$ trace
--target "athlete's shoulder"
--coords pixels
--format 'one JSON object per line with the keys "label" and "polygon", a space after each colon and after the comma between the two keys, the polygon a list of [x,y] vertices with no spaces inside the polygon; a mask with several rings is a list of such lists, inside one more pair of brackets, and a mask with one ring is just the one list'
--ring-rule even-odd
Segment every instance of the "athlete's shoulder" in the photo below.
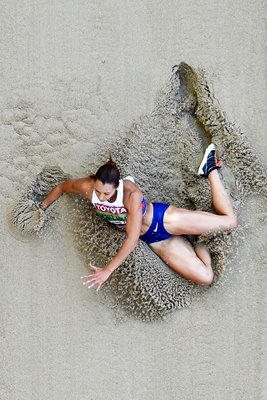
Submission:
{"label": "athlete's shoulder", "polygon": [[71,193],[82,194],[86,193],[92,190],[93,190],[93,179],[90,177],[87,177],[83,178],[75,179],[64,182],[63,187],[63,191]]}
{"label": "athlete's shoulder", "polygon": [[128,208],[134,205],[140,205],[141,203],[142,197],[143,197],[140,189],[136,184],[130,181],[125,180],[124,183],[124,201],[126,208]]}
{"label": "athlete's shoulder", "polygon": [[134,192],[139,192],[141,193],[140,189],[137,184],[130,180],[126,179],[125,180],[124,178],[123,183],[124,192],[128,192],[128,194],[130,194]]}
{"label": "athlete's shoulder", "polygon": [[92,177],[88,176],[90,177],[81,178],[76,180],[75,183],[76,187],[80,189],[82,193],[85,193],[89,191],[93,190],[94,185],[94,181]]}
{"label": "athlete's shoulder", "polygon": [[[132,177],[128,177],[123,179],[123,185],[124,189],[131,190],[135,190],[135,188],[138,188],[139,189],[137,184],[135,183],[133,178]],[[130,178],[132,179],[129,179]]]}

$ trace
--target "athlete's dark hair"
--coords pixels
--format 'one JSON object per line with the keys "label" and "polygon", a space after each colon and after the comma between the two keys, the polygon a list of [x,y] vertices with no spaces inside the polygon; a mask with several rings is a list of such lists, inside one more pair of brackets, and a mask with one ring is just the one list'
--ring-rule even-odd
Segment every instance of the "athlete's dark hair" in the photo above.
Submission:
{"label": "athlete's dark hair", "polygon": [[97,172],[91,177],[95,180],[93,181],[100,180],[103,184],[110,183],[108,184],[113,184],[117,188],[119,185],[120,176],[120,172],[116,164],[112,159],[111,152],[109,154],[109,160],[97,170]]}

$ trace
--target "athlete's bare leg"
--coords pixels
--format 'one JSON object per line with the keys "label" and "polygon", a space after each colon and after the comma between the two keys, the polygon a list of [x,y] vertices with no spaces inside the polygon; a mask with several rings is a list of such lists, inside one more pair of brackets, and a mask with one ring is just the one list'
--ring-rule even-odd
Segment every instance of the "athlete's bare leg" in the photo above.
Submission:
{"label": "athlete's bare leg", "polygon": [[213,205],[217,214],[200,211],[193,211],[170,206],[167,210],[164,216],[164,226],[167,231],[173,235],[198,235],[212,231],[217,231],[221,229],[228,229],[236,227],[237,223],[236,217],[229,197],[224,188],[217,170],[213,170],[208,177],[211,189],[211,193]]}
{"label": "athlete's bare leg", "polygon": [[208,177],[211,189],[212,201],[217,214],[207,212],[187,210],[170,206],[167,210],[164,216],[164,226],[166,230],[174,236],[166,240],[150,244],[153,251],[169,265],[173,269],[185,278],[190,280],[198,284],[209,285],[212,281],[214,276],[211,264],[211,258],[209,252],[205,247],[200,245],[193,249],[190,243],[185,239],[178,235],[197,235],[222,229],[228,229],[236,227],[237,223],[236,217],[230,200],[224,188],[217,170],[213,170]]}
{"label": "athlete's bare leg", "polygon": [[210,285],[214,276],[211,264],[211,258],[207,249],[203,246],[198,246],[194,249],[188,241],[181,236],[173,236],[166,240],[150,244],[151,249],[171,268],[185,278],[201,285]]}

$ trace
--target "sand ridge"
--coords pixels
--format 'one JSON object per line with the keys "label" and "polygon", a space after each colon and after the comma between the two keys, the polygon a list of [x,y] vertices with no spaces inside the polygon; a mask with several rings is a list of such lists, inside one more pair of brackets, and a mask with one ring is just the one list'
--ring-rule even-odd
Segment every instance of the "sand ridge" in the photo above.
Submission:
{"label": "sand ridge", "polygon": [[[103,295],[82,287],[79,277],[89,271],[74,250],[70,224],[64,218],[72,208],[72,201],[64,196],[55,205],[56,220],[51,220],[42,238],[25,243],[14,239],[7,230],[4,222],[7,208],[45,166],[57,165],[74,177],[85,176],[90,166],[90,155],[98,153],[97,163],[107,160],[106,149],[100,161],[97,144],[109,138],[108,149],[116,140],[118,130],[124,135],[134,121],[142,123],[138,116],[150,114],[158,90],[171,75],[171,67],[184,59],[189,65],[205,67],[208,73],[207,80],[219,102],[219,109],[227,111],[228,121],[237,121],[251,146],[262,159],[266,170],[266,50],[265,29],[266,2],[239,0],[188,2],[173,0],[152,1],[148,0],[101,2],[90,0],[64,1],[9,0],[1,3],[0,49],[1,123],[0,127],[1,215],[0,235],[1,303],[0,347],[2,356],[0,386],[0,400],[36,399],[43,400],[87,399],[108,400],[120,399],[197,400],[263,400],[266,396],[266,266],[266,201],[262,195],[252,194],[247,197],[239,215],[239,221],[244,231],[232,255],[226,256],[229,263],[215,287],[209,289],[189,307],[173,312],[165,320],[146,323],[126,317],[118,324]],[[234,176],[226,162],[223,174],[230,190],[236,186]],[[207,141],[200,132],[203,143],[199,143],[198,155],[202,153]],[[177,179],[177,185],[182,192],[181,180]],[[192,194],[194,200],[197,191],[193,187]],[[210,206],[200,203],[201,208]]]}
{"label": "sand ridge", "polygon": [[[130,174],[135,177],[145,196],[151,201],[160,201],[182,207],[212,211],[209,187],[207,181],[198,177],[196,173],[199,159],[206,143],[214,142],[225,164],[222,174],[237,213],[239,213],[247,197],[253,193],[263,194],[266,198],[266,177],[263,166],[255,153],[250,147],[239,127],[228,121],[226,115],[218,108],[216,99],[210,88],[203,71],[198,71],[183,62],[173,68],[173,74],[158,98],[154,110],[131,128],[124,136],[119,137],[112,147],[113,156],[120,168],[123,175]],[[202,290],[173,272],[153,253],[145,243],[141,242],[121,267],[113,273],[103,291],[112,295],[117,310],[119,306],[130,315],[146,320],[154,320],[167,315],[171,310],[189,305],[193,294],[199,296]],[[91,259],[98,265],[105,265],[116,252],[124,239],[124,234],[117,231],[98,217],[91,206],[87,201],[77,199],[68,218],[73,214],[74,241],[84,261]],[[33,185],[20,200],[14,210],[13,223],[25,233],[33,231],[39,233],[45,223],[46,213],[38,214],[38,207],[41,200],[57,182],[68,179],[61,169],[45,168],[38,176]],[[194,246],[198,242],[207,244],[212,256],[215,275],[214,286],[225,272],[229,253],[233,253],[238,244],[238,237],[243,235],[241,226],[235,231],[218,232],[189,238]],[[88,174],[97,169],[101,159],[107,152],[108,144],[101,144],[97,155],[92,158]],[[223,175],[226,167],[227,173]]]}

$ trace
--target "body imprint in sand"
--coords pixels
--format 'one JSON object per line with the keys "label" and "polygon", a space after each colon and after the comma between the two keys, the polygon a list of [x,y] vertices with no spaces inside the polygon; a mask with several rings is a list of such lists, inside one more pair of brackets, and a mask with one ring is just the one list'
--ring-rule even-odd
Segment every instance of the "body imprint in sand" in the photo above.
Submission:
{"label": "body imprint in sand", "polygon": [[[90,267],[95,271],[89,276],[83,276],[85,286],[100,288],[103,283],[104,292],[112,296],[114,305],[119,304],[127,312],[149,321],[164,316],[172,310],[189,304],[192,297],[194,284],[207,285],[216,282],[224,272],[229,252],[236,245],[240,229],[236,230],[236,216],[240,211],[245,198],[254,192],[266,195],[266,177],[263,167],[239,128],[227,121],[225,114],[217,107],[204,73],[194,69],[182,62],[174,71],[172,76],[156,102],[155,111],[134,125],[130,132],[121,137],[113,145],[112,154],[120,168],[122,176],[129,174],[136,178],[137,184],[126,179],[119,183],[121,177],[102,175],[99,180],[89,176],[89,172],[95,171],[105,156],[105,143],[94,159],[88,162],[88,176],[79,180],[73,180],[63,174],[58,181],[51,182],[49,189],[47,184],[37,193],[34,183],[14,209],[10,219],[17,229],[30,233],[39,233],[41,226],[36,223],[30,225],[30,213],[35,216],[37,208],[44,208],[62,193],[82,194],[82,198],[75,205],[77,211],[74,232],[75,242],[83,259],[96,261]],[[112,223],[126,228],[126,235],[101,219],[101,214]],[[249,168],[252,158],[257,165],[257,175],[251,179],[252,172]],[[39,173],[39,182],[48,180],[49,168]],[[221,170],[216,157],[215,146],[224,165]],[[122,194],[122,204],[116,204],[119,186]],[[98,198],[94,208],[87,200],[91,200]],[[27,218],[20,217],[27,211]],[[188,234],[190,242],[183,237]],[[50,206],[43,213],[49,213]],[[144,199],[154,199],[150,203]],[[209,197],[212,192],[212,203]]]}

